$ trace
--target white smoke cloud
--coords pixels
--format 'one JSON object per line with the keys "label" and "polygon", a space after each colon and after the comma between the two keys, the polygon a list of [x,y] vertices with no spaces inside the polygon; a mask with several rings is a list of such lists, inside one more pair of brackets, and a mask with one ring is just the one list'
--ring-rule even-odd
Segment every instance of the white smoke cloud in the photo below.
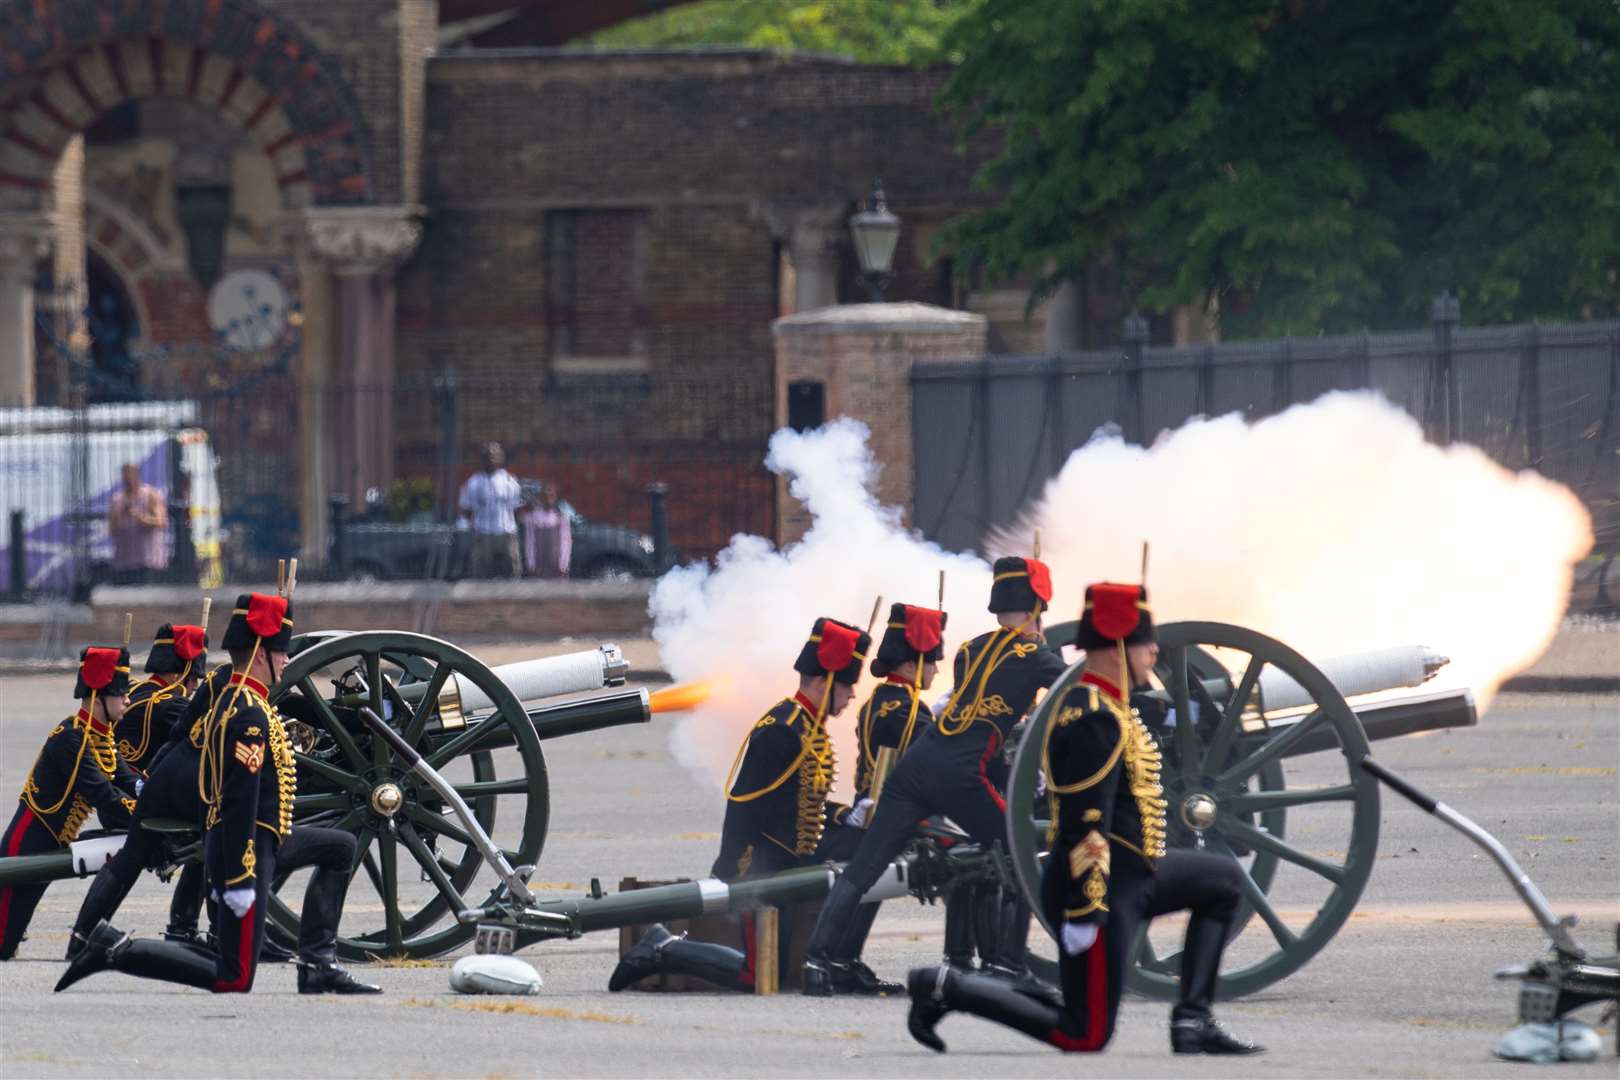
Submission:
{"label": "white smoke cloud", "polygon": [[[1248,625],[1318,659],[1401,644],[1426,644],[1454,659],[1436,686],[1470,685],[1485,704],[1501,681],[1535,660],[1551,639],[1567,603],[1573,565],[1591,546],[1590,522],[1572,492],[1531,472],[1511,474],[1473,447],[1428,445],[1412,417],[1374,395],[1337,393],[1250,425],[1237,415],[1190,422],[1143,449],[1103,435],[1076,450],[1016,525],[987,539],[988,552],[1026,554],[1036,525],[1055,581],[1052,622],[1076,617],[1088,581],[1137,581],[1142,541],[1153,544],[1149,582],[1156,620],[1203,619]],[[666,668],[677,681],[716,679],[716,695],[674,723],[671,742],[678,759],[718,786],[754,719],[796,685],[791,663],[817,615],[864,625],[874,599],[932,604],[940,568],[947,570],[947,650],[994,624],[986,609],[989,564],[971,555],[949,553],[901,528],[899,510],[880,506],[869,491],[878,467],[865,448],[865,425],[843,418],[814,433],[777,432],[766,465],[791,479],[790,494],[804,502],[814,522],[802,541],[780,551],[762,537],[738,536],[712,566],[681,567],[660,579],[651,600],[655,634]],[[853,772],[853,706],[833,724],[846,787]],[[857,689],[857,702],[871,689],[869,675]]]}

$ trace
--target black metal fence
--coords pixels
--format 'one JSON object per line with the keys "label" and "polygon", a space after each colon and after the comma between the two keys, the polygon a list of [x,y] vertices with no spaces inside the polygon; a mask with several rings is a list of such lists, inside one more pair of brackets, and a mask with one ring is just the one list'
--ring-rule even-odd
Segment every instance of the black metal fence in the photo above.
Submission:
{"label": "black metal fence", "polygon": [[1592,512],[1600,551],[1620,548],[1620,322],[1459,328],[1455,301],[1442,297],[1428,331],[1184,347],[1146,347],[1141,327],[1127,322],[1126,342],[1115,350],[1036,357],[991,357],[982,361],[917,365],[913,372],[916,461],[931,463],[915,475],[914,521],[925,534],[950,549],[974,549],[989,530],[1011,518],[1098,428],[1115,424],[1129,441],[1141,444],[1195,416],[1239,412],[1256,419],[1336,389],[1374,389],[1419,419],[1432,441],[1474,443],[1507,468],[1531,468],[1574,489]]}

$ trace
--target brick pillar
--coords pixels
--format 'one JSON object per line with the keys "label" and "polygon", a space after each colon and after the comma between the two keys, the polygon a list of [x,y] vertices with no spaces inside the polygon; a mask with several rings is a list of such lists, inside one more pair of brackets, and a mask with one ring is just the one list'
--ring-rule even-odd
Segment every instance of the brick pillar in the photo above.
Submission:
{"label": "brick pillar", "polygon": [[[886,303],[834,306],[781,318],[774,323],[776,416],[778,427],[790,424],[790,397],[799,385],[812,391],[798,396],[798,401],[814,400],[814,387],[819,384],[825,421],[846,415],[866,423],[872,431],[869,447],[883,467],[875,490],[880,503],[900,507],[910,525],[914,487],[911,369],[914,364],[979,359],[985,352],[987,322],[983,316],[919,303]],[[781,545],[800,538],[811,522],[803,506],[789,496],[786,483],[779,480],[776,538]]]}
{"label": "brick pillar", "polygon": [[0,213],[0,407],[31,406],[35,404],[35,282],[38,261],[49,253],[53,225],[44,215],[12,212]]}

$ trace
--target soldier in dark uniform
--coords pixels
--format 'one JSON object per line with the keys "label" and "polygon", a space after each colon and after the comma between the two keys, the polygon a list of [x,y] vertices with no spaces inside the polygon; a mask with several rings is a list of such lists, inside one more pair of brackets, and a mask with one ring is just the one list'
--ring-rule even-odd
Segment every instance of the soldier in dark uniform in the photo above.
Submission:
{"label": "soldier in dark uniform", "polygon": [[[204,823],[203,807],[197,787],[204,719],[212,713],[221,696],[230,693],[233,670],[228,663],[208,673],[170,726],[166,741],[146,757],[148,775],[140,793],[123,848],[101,867],[86,893],[69,939],[67,959],[74,959],[100,920],[111,920],[144,869],[157,869],[163,861],[164,847],[161,835],[141,827],[146,820],[165,819],[193,822],[200,830]],[[171,902],[169,924],[163,936],[170,941],[204,943],[198,934],[198,921],[207,887],[201,863],[188,863],[182,870]],[[193,662],[200,666],[204,659],[201,655]]]}
{"label": "soldier in dark uniform", "polygon": [[1076,644],[1086,650],[1086,671],[1055,708],[1043,759],[1054,826],[1042,885],[1042,905],[1049,924],[1060,931],[1063,1007],[1033,999],[1002,982],[944,967],[913,970],[908,980],[912,1003],[907,1026],[917,1040],[941,1053],[946,1048],[933,1029],[945,1014],[956,1009],[994,1020],[1068,1052],[1100,1052],[1111,1039],[1139,928],[1158,915],[1186,909],[1191,913],[1183,949],[1179,1001],[1172,1011],[1171,1040],[1175,1053],[1255,1054],[1262,1048],[1231,1036],[1214,1020],[1211,1009],[1226,936],[1241,899],[1241,867],[1229,856],[1165,847],[1165,802],[1159,780],[1160,754],[1156,743],[1128,703],[1129,688],[1146,680],[1157,654],[1146,589],[1137,585],[1100,584],[1089,587]]}
{"label": "soldier in dark uniform", "polygon": [[[861,630],[829,618],[819,618],[793,667],[801,675],[798,693],[774,706],[755,724],[741,746],[727,783],[727,804],[719,853],[710,874],[727,882],[850,857],[863,831],[847,821],[851,808],[827,799],[836,775],[836,760],[826,722],[846,709],[872,639]],[[663,972],[692,974],[724,987],[749,991],[754,984],[752,919],[743,917],[744,949],[689,941],[655,925],[618,964],[608,987],[615,992],[642,978]]]}
{"label": "soldier in dark uniform", "polygon": [[[873,674],[883,680],[856,717],[860,751],[857,763],[856,800],[848,821],[861,826],[872,812],[877,765],[881,751],[890,748],[898,756],[907,750],[916,734],[933,726],[933,713],[920,694],[931,686],[943,653],[943,634],[946,618],[942,611],[897,603],[892,605],[886,628],[870,667]],[[808,995],[860,994],[869,995],[900,993],[903,986],[882,980],[859,958],[880,905],[873,903],[861,905],[850,921],[836,954],[838,958],[824,957],[804,969],[804,992]]]}
{"label": "soldier in dark uniform", "polygon": [[[955,688],[936,721],[915,739],[887,782],[878,808],[856,855],[840,877],[821,912],[808,949],[806,985],[820,977],[807,969],[851,962],[848,933],[859,916],[860,899],[914,835],[918,823],[929,816],[948,816],[984,847],[1004,841],[1006,806],[990,774],[1009,732],[1065,667],[1061,658],[1043,642],[1040,617],[1052,595],[1049,569],[1035,558],[1005,557],[995,563],[989,610],[997,615],[1000,627],[961,645],[954,660]],[[964,937],[971,941],[971,925],[965,903],[990,907],[997,930],[990,941],[982,934],[978,943],[987,965],[997,973],[1029,984],[1032,991],[1042,986],[1027,973],[1024,958],[1029,912],[1019,898],[1003,897],[997,885],[975,888],[971,900],[960,889],[947,898],[947,961],[961,964]]]}
{"label": "soldier in dark uniform", "polygon": [[129,707],[117,726],[117,743],[120,756],[144,777],[182,715],[206,668],[207,636],[202,626],[166,623],[159,627],[144,667],[148,675],[131,687]]}
{"label": "soldier in dark uniform", "polygon": [[[113,731],[128,704],[129,650],[109,647],[88,647],[81,652],[75,694],[81,705],[75,715],[55,727],[48,736],[24,783],[18,808],[0,843],[0,855],[10,857],[55,851],[74,842],[93,808],[104,827],[125,828],[133,811],[137,776],[118,758]],[[0,887],[0,961],[13,958],[47,884]]]}
{"label": "soldier in dark uniform", "polygon": [[[206,812],[205,866],[210,887],[218,902],[217,952],[180,942],[135,940],[101,920],[56,987],[60,992],[91,973],[108,969],[224,993],[248,992],[252,987],[263,937],[268,894],[275,876],[279,846],[291,833],[292,802],[296,787],[296,766],[278,712],[268,701],[268,688],[284,665],[292,627],[290,603],[285,597],[249,593],[239,598],[223,641],[234,667],[226,690],[200,722],[198,790]],[[379,988],[358,982],[335,965],[336,930],[350,875],[354,838],[334,830],[320,830],[334,834],[331,850],[340,856],[318,866],[308,885],[300,926],[298,985],[300,993],[374,993]]]}

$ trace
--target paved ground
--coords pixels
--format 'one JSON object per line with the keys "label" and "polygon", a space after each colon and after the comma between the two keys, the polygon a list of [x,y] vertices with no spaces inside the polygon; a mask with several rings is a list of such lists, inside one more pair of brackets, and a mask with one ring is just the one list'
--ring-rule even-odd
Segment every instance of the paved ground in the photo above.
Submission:
{"label": "paved ground", "polygon": [[[1513,1020],[1514,988],[1488,978],[1494,967],[1534,956],[1540,938],[1497,871],[1458,836],[1393,797],[1385,797],[1377,868],[1353,919],[1304,970],[1262,994],[1222,1007],[1233,1027],[1274,1047],[1266,1058],[1237,1062],[1173,1059],[1167,1052],[1165,1005],[1130,999],[1106,1063],[1081,1063],[973,1018],[951,1018],[940,1029],[952,1052],[938,1058],[904,1034],[904,1002],[605,993],[617,949],[614,934],[531,948],[523,954],[546,976],[541,997],[463,998],[447,992],[447,966],[371,968],[388,993],[372,1000],[301,999],[287,967],[265,967],[252,997],[221,998],[114,975],[99,976],[64,996],[51,996],[66,935],[86,883],[62,882],[48,892],[18,961],[0,966],[0,1076],[289,1076],[474,1077],[505,1076],[1073,1076],[1506,1076],[1528,1068],[1494,1061],[1489,1046]],[[1379,756],[1423,787],[1479,819],[1509,843],[1559,909],[1582,913],[1588,942],[1612,945],[1620,890],[1616,763],[1620,756],[1620,697],[1503,695],[1480,728],[1383,743]],[[547,742],[553,825],[538,876],[554,892],[583,891],[594,874],[611,889],[620,876],[702,875],[714,855],[719,806],[670,760],[657,725]],[[60,675],[0,679],[0,799],[9,808],[47,724],[67,705]],[[867,957],[879,970],[896,976],[939,953],[940,911],[898,902],[885,907]],[[166,891],[150,878],[139,886],[120,917],[124,928],[149,935],[162,927]],[[1290,820],[1289,836],[1308,850],[1330,855],[1344,842],[1339,822]],[[1301,926],[1312,908],[1309,884],[1283,875],[1272,892],[1286,920]],[[1322,756],[1290,764],[1290,783],[1325,783],[1341,765]],[[346,927],[377,919],[375,899],[357,885]],[[1560,1075],[1614,1077],[1613,1057]],[[1239,941],[1240,953],[1263,944],[1252,930]]]}

